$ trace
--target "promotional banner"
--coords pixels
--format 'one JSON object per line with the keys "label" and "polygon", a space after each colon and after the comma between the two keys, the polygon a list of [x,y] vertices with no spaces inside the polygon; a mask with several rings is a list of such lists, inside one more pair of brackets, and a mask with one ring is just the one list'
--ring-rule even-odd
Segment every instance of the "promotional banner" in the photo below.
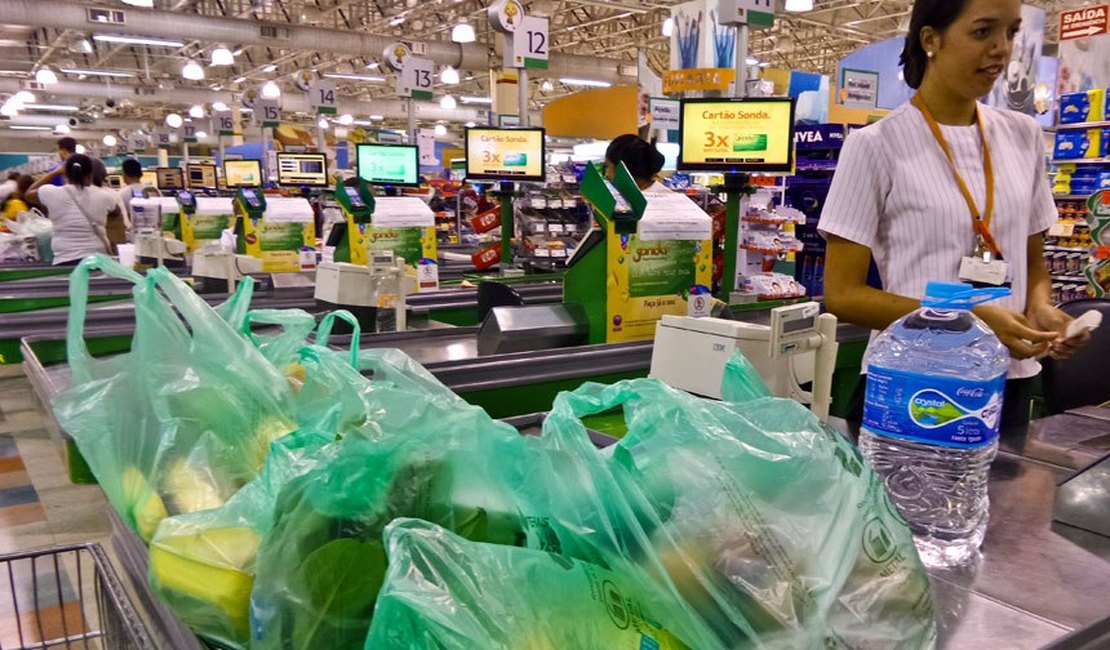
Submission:
{"label": "promotional banner", "polygon": [[991,92],[986,99],[987,104],[1001,108],[1007,108],[1030,115],[1037,115],[1035,91],[1038,80],[1041,54],[1043,50],[1046,18],[1046,13],[1043,9],[1025,4],[1022,8],[1022,26],[1014,40],[1012,57],[1003,75],[999,78]]}
{"label": "promotional banner", "polygon": [[315,244],[314,225],[311,221],[307,223],[293,222],[273,222],[265,219],[256,221],[251,219],[244,219],[245,253],[263,261],[263,273],[296,272],[301,271],[301,259],[300,252],[303,247],[313,248]]}
{"label": "promotional banner", "polygon": [[683,137],[680,167],[689,169],[731,166],[773,172],[776,168],[789,167],[792,161],[792,104],[788,101],[765,101],[736,102],[690,101],[683,105]]}
{"label": "promotional banner", "polygon": [[662,241],[644,242],[636,235],[618,235],[610,224],[606,244],[608,248],[607,329],[606,341],[610,343],[650,339],[654,337],[656,322],[666,314],[683,315],[688,313],[687,296],[690,289],[696,285],[708,285],[711,281],[712,254],[709,241]]}
{"label": "promotional banner", "polygon": [[188,253],[192,253],[203,246],[206,241],[219,240],[224,230],[233,223],[234,216],[233,202],[228,198],[197,197],[197,208],[195,213],[191,215],[181,214],[181,239],[188,247]]}
{"label": "promotional banner", "polygon": [[416,277],[418,262],[424,258],[436,260],[437,250],[436,232],[434,227],[418,228],[376,228],[369,224],[355,224],[348,218],[350,263],[355,265],[364,266],[368,264],[368,255],[370,251],[392,251],[395,256],[404,258],[406,267]]}
{"label": "promotional banner", "polygon": [[543,129],[517,129],[507,130],[485,129],[468,129],[466,137],[466,152],[468,177],[494,179],[502,178],[511,179],[517,177],[543,179],[543,174],[544,133]]}
{"label": "promotional banner", "polygon": [[417,142],[419,154],[419,164],[422,166],[435,166],[440,163],[435,153],[435,134],[433,129],[419,129],[417,133]]}
{"label": "promotional banner", "polygon": [[670,69],[675,70],[703,68],[735,68],[736,28],[720,25],[719,0],[695,0],[671,7],[671,17],[675,23],[670,45],[671,56]]}

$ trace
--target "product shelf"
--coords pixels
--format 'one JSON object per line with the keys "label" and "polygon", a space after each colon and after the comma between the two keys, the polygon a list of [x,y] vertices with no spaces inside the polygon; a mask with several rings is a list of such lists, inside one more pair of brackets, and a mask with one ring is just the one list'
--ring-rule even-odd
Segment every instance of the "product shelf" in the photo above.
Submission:
{"label": "product shelf", "polygon": [[1069,124],[1058,124],[1054,127],[1057,131],[1068,130],[1075,130],[1105,127],[1110,127],[1110,121],[1098,121],[1096,122],[1088,122]]}

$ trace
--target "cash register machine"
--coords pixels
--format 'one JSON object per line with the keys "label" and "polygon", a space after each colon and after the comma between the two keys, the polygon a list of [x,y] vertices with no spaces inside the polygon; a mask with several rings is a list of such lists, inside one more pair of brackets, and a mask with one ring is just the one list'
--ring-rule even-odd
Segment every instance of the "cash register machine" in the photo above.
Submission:
{"label": "cash register machine", "polygon": [[[736,350],[749,360],[776,397],[790,398],[810,405],[812,412],[822,420],[827,420],[831,403],[832,378],[838,350],[836,339],[837,318],[830,314],[821,314],[819,303],[811,302],[771,309],[769,324],[756,324],[716,318],[666,315],[657,323],[650,375],[673,387],[706,397],[720,399],[723,373],[728,360]],[[810,391],[804,391],[800,385],[809,382],[813,384]]]}
{"label": "cash register machine", "polygon": [[357,186],[351,187],[338,180],[335,187],[335,197],[344,212],[345,221],[334,225],[328,239],[328,245],[335,248],[334,261],[321,263],[317,269],[315,299],[321,305],[330,308],[345,308],[354,314],[365,331],[377,331],[384,328],[379,327],[379,310],[393,308],[396,330],[403,331],[406,327],[406,301],[412,279],[407,276],[404,259],[389,251],[369,251],[363,235],[370,224],[376,202],[365,181],[359,178]]}
{"label": "cash register machine", "polygon": [[195,211],[196,205],[193,195],[185,190],[183,171],[176,168],[158,168],[156,175],[158,189],[163,192],[186,192],[185,198],[174,195],[148,198],[134,197],[130,204],[131,216],[137,257],[144,263],[179,265],[185,264],[188,246],[181,238],[181,212],[186,211]]}

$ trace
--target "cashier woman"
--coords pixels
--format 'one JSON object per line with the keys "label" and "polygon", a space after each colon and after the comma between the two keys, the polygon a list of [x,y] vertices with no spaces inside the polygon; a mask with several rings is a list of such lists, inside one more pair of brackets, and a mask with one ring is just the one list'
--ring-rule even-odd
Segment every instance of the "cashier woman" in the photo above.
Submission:
{"label": "cashier woman", "polygon": [[[959,281],[1009,285],[1012,295],[974,309],[1009,349],[1012,360],[1004,403],[1003,426],[1028,420],[1031,379],[1040,372],[1038,356],[1070,357],[1090,340],[1087,334],[1068,339],[1063,335],[1071,318],[1051,304],[1051,281],[1042,256],[1043,234],[1058,218],[1046,175],[1041,129],[1030,116],[978,104],[1006,69],[1021,22],[1021,0],[917,0],[901,60],[905,82],[917,92],[912,99],[876,123],[851,134],[846,141],[819,226],[827,240],[826,305],[839,319],[879,330],[919,307],[928,281]],[[873,255],[885,290],[868,287],[867,276]]]}
{"label": "cashier woman", "polygon": [[626,134],[618,137],[611,142],[606,151],[604,163],[604,174],[607,179],[614,180],[618,163],[623,162],[642,191],[654,193],[670,191],[656,179],[665,164],[665,157],[651,144],[634,134]]}

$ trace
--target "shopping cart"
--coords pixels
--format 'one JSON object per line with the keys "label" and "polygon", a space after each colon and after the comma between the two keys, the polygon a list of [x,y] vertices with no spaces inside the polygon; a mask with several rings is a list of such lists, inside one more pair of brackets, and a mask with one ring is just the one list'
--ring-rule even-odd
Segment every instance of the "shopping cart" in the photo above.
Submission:
{"label": "shopping cart", "polygon": [[58,648],[89,650],[154,650],[155,646],[103,550],[98,544],[82,544],[4,555],[0,555],[0,580],[9,589],[0,588],[0,650],[24,650]]}

